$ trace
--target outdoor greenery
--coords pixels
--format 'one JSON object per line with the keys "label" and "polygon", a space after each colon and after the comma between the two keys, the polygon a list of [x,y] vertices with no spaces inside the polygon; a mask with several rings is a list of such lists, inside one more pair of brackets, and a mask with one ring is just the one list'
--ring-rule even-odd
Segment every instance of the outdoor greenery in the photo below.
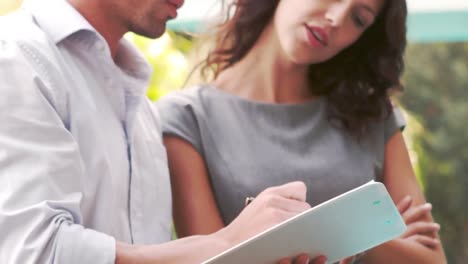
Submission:
{"label": "outdoor greenery", "polygon": [[416,44],[410,45],[406,53],[406,61],[407,65],[404,78],[406,88],[400,101],[415,120],[408,125],[413,133],[412,137],[412,147],[418,156],[415,166],[418,175],[424,187],[426,197],[434,206],[433,213],[436,220],[442,226],[441,235],[445,248],[449,263],[468,263],[468,138],[467,134],[468,128],[468,43],[455,43],[449,44],[437,43],[435,44]]}
{"label": "outdoor greenery", "polygon": [[136,35],[132,33],[128,33],[125,37],[134,43],[142,50],[154,69],[150,85],[147,94],[151,100],[156,100],[160,97],[175,89],[182,87],[188,74],[189,66],[187,59],[189,53],[192,47],[192,41],[185,38],[172,32],[168,31],[163,36],[156,40],[152,40]]}

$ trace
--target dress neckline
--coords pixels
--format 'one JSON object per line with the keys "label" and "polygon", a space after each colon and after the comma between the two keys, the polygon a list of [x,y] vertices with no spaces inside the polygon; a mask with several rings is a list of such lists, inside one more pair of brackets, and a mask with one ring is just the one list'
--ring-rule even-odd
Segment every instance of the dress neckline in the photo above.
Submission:
{"label": "dress neckline", "polygon": [[263,107],[270,108],[308,108],[313,106],[322,104],[326,98],[325,96],[320,96],[314,99],[305,102],[299,103],[272,103],[254,100],[247,99],[234,94],[230,93],[219,88],[212,84],[206,84],[199,87],[208,91],[223,97],[243,104],[247,104],[253,106]]}

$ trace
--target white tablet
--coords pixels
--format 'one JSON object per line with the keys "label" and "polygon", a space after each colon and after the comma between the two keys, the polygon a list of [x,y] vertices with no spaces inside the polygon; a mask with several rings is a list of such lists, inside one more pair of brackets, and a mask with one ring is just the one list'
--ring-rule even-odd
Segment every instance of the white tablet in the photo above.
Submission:
{"label": "white tablet", "polygon": [[316,206],[292,218],[257,235],[205,262],[205,264],[236,264],[243,263],[272,264],[285,257],[294,257],[301,253],[308,253],[311,257],[325,255],[328,259],[327,263],[333,263],[349,256],[355,255],[399,236],[406,230],[406,226],[401,216],[383,184],[372,181]]}

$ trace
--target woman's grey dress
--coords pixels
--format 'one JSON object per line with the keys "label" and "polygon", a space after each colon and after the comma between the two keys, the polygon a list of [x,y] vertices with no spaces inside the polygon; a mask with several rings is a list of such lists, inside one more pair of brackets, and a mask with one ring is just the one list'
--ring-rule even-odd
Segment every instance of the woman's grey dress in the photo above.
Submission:
{"label": "woman's grey dress", "polygon": [[[371,131],[358,141],[347,133],[331,125],[326,116],[326,98],[322,97],[314,101],[301,104],[272,104],[246,100],[208,85],[175,92],[159,100],[156,104],[161,115],[163,133],[176,136],[190,143],[205,159],[218,207],[225,224],[229,224],[243,209],[246,196],[255,196],[265,188],[297,180],[304,181],[308,186],[307,201],[313,206],[374,179],[379,180],[383,168],[385,144],[394,133],[403,127],[404,122],[397,110],[385,121],[373,123]],[[198,175],[187,175],[187,177],[195,177]]]}

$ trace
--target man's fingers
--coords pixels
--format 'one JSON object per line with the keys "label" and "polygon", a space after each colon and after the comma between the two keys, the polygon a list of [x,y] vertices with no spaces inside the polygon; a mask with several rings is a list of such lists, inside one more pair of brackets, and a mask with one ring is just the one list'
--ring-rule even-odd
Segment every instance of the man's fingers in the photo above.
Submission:
{"label": "man's fingers", "polygon": [[402,200],[398,202],[397,207],[400,213],[401,214],[402,214],[411,207],[411,205],[413,201],[411,196],[405,196]]}
{"label": "man's fingers", "polygon": [[[310,263],[309,258],[307,254],[301,254],[294,258],[294,264],[306,264]],[[279,261],[278,264],[291,264],[292,262],[291,258],[284,258]]]}
{"label": "man's fingers", "polygon": [[309,264],[325,264],[327,260],[328,259],[324,256],[320,256],[310,261]]}
{"label": "man's fingers", "polygon": [[350,257],[344,259],[339,262],[339,264],[349,264],[353,263],[354,259],[354,256]]}
{"label": "man's fingers", "polygon": [[402,215],[402,216],[405,221],[407,225],[420,219],[427,215],[432,209],[432,205],[429,203],[424,203],[426,204],[419,205],[411,208],[405,211]]}
{"label": "man's fingers", "polygon": [[309,264],[310,262],[309,256],[306,254],[302,254],[298,256],[294,259],[294,264]]}
{"label": "man's fingers", "polygon": [[301,213],[311,208],[309,204],[305,202],[292,199],[290,199],[280,196],[276,195],[272,195],[267,197],[266,196],[265,202],[268,207],[279,209],[287,212],[291,212],[296,214]]}
{"label": "man's fingers", "polygon": [[277,263],[280,264],[292,264],[290,263],[299,264],[325,264],[327,259],[325,256],[321,256],[317,257],[312,260],[310,260],[309,256],[306,254],[302,254],[298,256],[294,258],[294,259],[293,263],[290,258],[286,258],[282,259]]}
{"label": "man's fingers", "polygon": [[440,229],[440,225],[436,223],[419,221],[411,224],[407,226],[407,230],[406,231],[403,235],[402,237],[405,238],[415,235],[422,234],[422,235],[427,234],[432,234],[438,232]]}
{"label": "man's fingers", "polygon": [[291,182],[283,185],[269,188],[262,192],[260,195],[269,194],[276,194],[284,197],[290,199],[292,199],[300,201],[305,201],[306,199],[306,194],[307,188],[304,182],[296,181],[295,182]]}
{"label": "man's fingers", "polygon": [[283,258],[285,259],[281,259],[278,263],[279,264],[291,264],[292,263],[290,258]]}
{"label": "man's fingers", "polygon": [[298,215],[298,213],[297,212],[293,212],[281,210],[275,209],[276,210],[272,210],[272,219],[275,219],[276,222],[281,223],[289,219]]}
{"label": "man's fingers", "polygon": [[305,202],[306,194],[306,185],[302,182],[293,182],[283,185],[269,188],[258,195],[252,203],[255,204],[255,208],[268,211],[271,217],[270,219],[278,223],[286,220],[310,208],[310,205]]}
{"label": "man's fingers", "polygon": [[427,247],[432,248],[438,247],[440,244],[440,243],[439,239],[433,238],[423,235],[414,235],[415,236],[411,236],[409,239],[419,243],[420,244]]}
{"label": "man's fingers", "polygon": [[274,225],[285,221],[309,209],[310,209],[310,205],[305,202],[286,198],[276,194],[273,193],[269,194],[263,194],[258,196],[245,210],[253,210],[257,212],[262,212],[266,220],[270,223]]}

